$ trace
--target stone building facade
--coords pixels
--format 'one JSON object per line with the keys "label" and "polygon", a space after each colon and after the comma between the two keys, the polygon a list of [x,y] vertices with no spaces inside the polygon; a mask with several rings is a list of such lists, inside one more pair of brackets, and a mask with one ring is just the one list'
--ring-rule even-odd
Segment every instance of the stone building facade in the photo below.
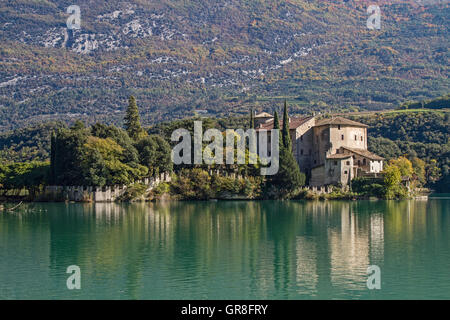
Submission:
{"label": "stone building facade", "polygon": [[[354,177],[362,175],[375,175],[383,171],[383,158],[367,150],[367,125],[341,117],[336,117],[321,119],[315,116],[307,116],[305,117],[289,118],[289,126],[294,156],[298,163],[301,171],[307,174],[310,186],[339,185],[346,186]],[[273,116],[267,113],[255,115],[256,132],[273,129],[274,123]],[[279,125],[282,127],[282,120]]]}

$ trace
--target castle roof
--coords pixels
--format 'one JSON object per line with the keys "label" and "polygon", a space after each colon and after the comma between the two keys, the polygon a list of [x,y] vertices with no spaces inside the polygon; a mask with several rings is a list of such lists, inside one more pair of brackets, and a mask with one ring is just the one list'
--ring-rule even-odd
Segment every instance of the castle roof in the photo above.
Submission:
{"label": "castle roof", "polygon": [[327,156],[326,158],[329,159],[344,159],[352,157],[352,154],[336,153],[337,154],[332,154]]}
{"label": "castle roof", "polygon": [[270,118],[274,117],[270,114],[266,112],[261,112],[263,113],[260,113],[256,115],[255,114],[255,118]]}
{"label": "castle roof", "polygon": [[342,147],[342,148],[354,153],[362,156],[369,159],[378,161],[380,160],[384,160],[384,158],[377,155],[365,149],[359,149],[347,147]]}
{"label": "castle roof", "polygon": [[314,126],[333,125],[342,125],[358,127],[368,127],[367,125],[354,121],[341,117],[337,116],[339,117],[336,117],[328,118],[317,121],[316,125]]}
{"label": "castle roof", "polygon": [[[295,118],[291,117],[290,120],[289,125],[289,129],[292,130],[297,128],[309,120],[313,118],[312,116],[307,116],[309,117],[301,117]],[[256,129],[256,130],[260,130],[260,129],[264,130],[268,130],[273,129],[274,125],[274,120],[269,120],[268,122],[260,124]],[[283,121],[281,119],[280,121],[280,129],[281,129],[283,125]]]}

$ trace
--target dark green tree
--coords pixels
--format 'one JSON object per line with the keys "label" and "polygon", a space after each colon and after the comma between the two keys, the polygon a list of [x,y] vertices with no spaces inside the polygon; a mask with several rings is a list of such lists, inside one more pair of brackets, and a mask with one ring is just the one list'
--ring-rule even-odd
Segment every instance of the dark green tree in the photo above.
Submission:
{"label": "dark green tree", "polygon": [[280,129],[279,118],[277,111],[275,111],[274,116],[274,129]]}
{"label": "dark green tree", "polygon": [[145,135],[145,131],[141,127],[139,111],[134,96],[129,96],[129,104],[127,108],[126,113],[124,121],[125,128],[130,138],[137,141]]}
{"label": "dark green tree", "polygon": [[282,136],[283,146],[288,149],[290,150],[292,149],[292,145],[290,136],[289,131],[289,118],[288,113],[286,100],[285,99],[284,104],[283,121]]}
{"label": "dark green tree", "polygon": [[152,175],[158,174],[164,172],[172,172],[173,164],[171,158],[171,149],[169,144],[161,136],[157,135],[150,135],[140,140],[136,145],[136,147],[139,153],[140,163],[149,169],[149,174]]}
{"label": "dark green tree", "polygon": [[[279,170],[277,174],[273,176],[273,184],[277,186],[280,191],[280,196],[283,197],[303,185],[304,185],[306,178],[304,174],[300,172],[297,161],[295,159],[292,152],[292,145],[289,133],[289,123],[286,103],[285,101],[283,123],[283,128],[281,134],[281,141],[279,141]],[[279,128],[278,114],[275,111],[274,122],[275,120],[274,127],[275,129]]]}
{"label": "dark green tree", "polygon": [[103,138],[103,139],[110,138],[120,145],[124,149],[122,161],[130,166],[134,168],[139,164],[139,157],[138,152],[135,147],[133,140],[129,136],[126,131],[120,128],[99,123],[97,123],[91,127],[91,134],[96,137]]}
{"label": "dark green tree", "polygon": [[288,192],[293,191],[298,188],[304,185],[306,178],[304,174],[300,172],[297,161],[295,159],[292,153],[292,150],[286,148],[280,145],[279,164],[279,170],[275,177],[276,184],[278,184],[280,188]]}
{"label": "dark green tree", "polygon": [[147,174],[148,170],[144,166],[138,165],[134,168],[123,162],[125,150],[116,142],[110,138],[101,138],[89,136],[85,144],[82,152],[81,163],[82,170],[81,175],[85,185],[90,185],[101,186],[105,185],[130,184],[143,177]]}
{"label": "dark green tree", "polygon": [[251,129],[255,129],[254,114],[253,108],[251,108],[250,113],[250,127]]}
{"label": "dark green tree", "polygon": [[63,128],[58,130],[54,142],[53,154],[50,156],[52,162],[51,165],[53,173],[53,182],[58,185],[82,185],[84,181],[83,175],[83,171],[81,166],[83,150],[88,137],[88,131],[79,129],[75,130]]}
{"label": "dark green tree", "polygon": [[76,120],[72,126],[71,129],[74,130],[82,130],[86,128],[85,124],[81,121],[80,120]]}
{"label": "dark green tree", "polygon": [[55,166],[56,148],[56,135],[54,131],[53,131],[51,135],[50,158],[50,174],[49,181],[52,185],[53,184],[55,183],[56,173]]}
{"label": "dark green tree", "polygon": [[28,190],[32,199],[33,199],[43,185],[47,184],[48,180],[49,166],[49,162],[31,161],[32,162],[12,163],[4,166],[0,166],[0,185],[6,190],[20,190],[24,188]]}

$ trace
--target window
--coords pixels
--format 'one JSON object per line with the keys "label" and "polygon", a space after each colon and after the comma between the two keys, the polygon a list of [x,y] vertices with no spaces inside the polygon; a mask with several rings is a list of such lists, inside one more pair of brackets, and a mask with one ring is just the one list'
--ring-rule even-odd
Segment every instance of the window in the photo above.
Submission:
{"label": "window", "polygon": [[363,141],[363,136],[361,136],[361,141]]}
{"label": "window", "polygon": [[337,161],[335,161],[333,162],[336,167],[337,165]]}
{"label": "window", "polygon": [[346,169],[344,172],[344,174],[347,174],[348,173]]}
{"label": "window", "polygon": [[350,161],[346,161],[346,165],[350,165]]}
{"label": "window", "polygon": [[301,135],[300,138],[301,141],[303,141],[303,135]]}
{"label": "window", "polygon": [[357,140],[357,135],[354,136],[355,140],[356,142]]}
{"label": "window", "polygon": [[364,157],[363,161],[363,165],[366,165],[366,159]]}
{"label": "window", "polygon": [[359,167],[360,163],[361,165],[359,158],[357,162]]}
{"label": "window", "polygon": [[341,140],[344,140],[344,135],[341,135]]}
{"label": "window", "polygon": [[303,149],[301,149],[300,152],[301,155],[303,155]]}
{"label": "window", "polygon": [[338,124],[338,130],[342,129],[341,128],[340,124],[339,126]]}

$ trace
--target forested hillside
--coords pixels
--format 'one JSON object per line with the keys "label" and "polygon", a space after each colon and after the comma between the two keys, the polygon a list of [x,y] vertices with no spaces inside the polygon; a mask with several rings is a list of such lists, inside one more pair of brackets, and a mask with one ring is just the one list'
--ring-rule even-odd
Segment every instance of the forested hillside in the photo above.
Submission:
{"label": "forested hillside", "polygon": [[[369,125],[368,134],[368,145],[370,150],[388,159],[392,159],[401,156],[406,156],[410,158],[418,158],[424,161],[430,175],[434,175],[429,180],[437,180],[446,177],[448,182],[450,163],[450,114],[447,109],[447,112],[426,111],[382,113],[369,116],[364,116],[350,117],[353,119]],[[449,181],[446,188],[450,187]]]}
{"label": "forested hillside", "polygon": [[[100,1],[82,0],[2,0],[0,7],[0,130],[8,130],[36,123],[58,120],[69,122],[79,118],[91,123],[98,121],[117,124],[122,120],[128,95],[135,94],[142,111],[142,120],[145,125],[194,115],[199,110],[207,110],[209,115],[219,117],[247,114],[250,107],[269,110],[286,98],[293,112],[316,111],[377,110],[395,107],[405,100],[422,100],[448,94],[449,29],[449,1],[377,1],[381,8],[381,30],[369,30],[366,26],[368,1],[318,0],[207,0],[197,1],[159,0]],[[67,31],[68,7],[75,4],[80,7],[81,29]]]}
{"label": "forested hillside", "polygon": [[59,128],[64,127],[64,124],[60,122],[49,122],[18,129],[0,134],[0,160],[3,162],[9,162],[40,161],[49,160],[50,154],[50,138],[51,132],[55,131]]}
{"label": "forested hillside", "polygon": [[[431,179],[437,180],[449,174],[450,162],[450,112],[446,111],[420,111],[383,113],[361,116],[349,116],[349,118],[368,124],[369,128],[368,132],[369,136],[368,141],[370,150],[382,156],[388,160],[404,156],[411,158],[417,157],[424,160],[429,173],[433,175]],[[50,153],[50,139],[51,133],[64,126],[62,123],[48,123],[7,132],[0,135],[0,160],[4,163],[31,161],[48,161]],[[221,130],[228,128],[248,128],[249,122],[249,116],[242,117],[217,119],[213,118],[196,118],[203,121],[203,129],[214,128]],[[150,135],[161,135],[170,144],[170,137],[173,131],[178,128],[192,129],[195,118],[161,123],[147,129]]]}

